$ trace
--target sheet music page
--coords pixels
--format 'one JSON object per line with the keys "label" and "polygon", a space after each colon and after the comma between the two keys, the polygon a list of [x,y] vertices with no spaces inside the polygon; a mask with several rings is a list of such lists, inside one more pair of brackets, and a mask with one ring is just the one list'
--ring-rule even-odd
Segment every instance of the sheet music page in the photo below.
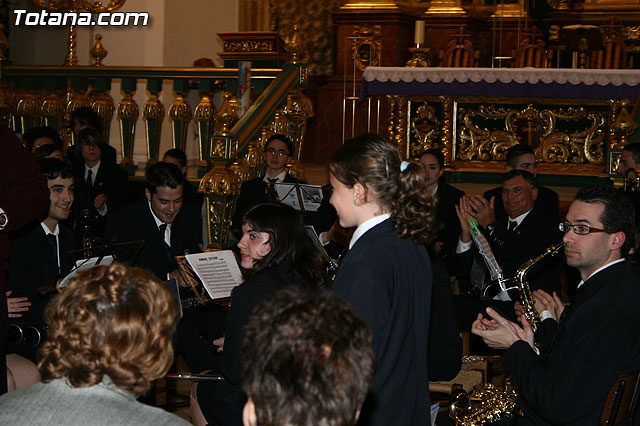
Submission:
{"label": "sheet music page", "polygon": [[223,251],[217,251],[186,255],[185,257],[200,280],[201,280],[211,299],[217,299],[230,297],[232,289],[243,282],[242,275],[232,250],[225,250]]}
{"label": "sheet music page", "polygon": [[67,286],[70,280],[74,277],[80,272],[90,268],[98,264],[101,265],[108,266],[112,264],[115,258],[111,255],[106,256],[94,257],[87,259],[83,259],[77,260],[75,266],[68,275],[67,275],[57,284],[57,288],[61,289]]}
{"label": "sheet music page", "polygon": [[275,183],[274,186],[279,198],[280,202],[284,204],[288,205],[298,210],[302,210],[297,194],[297,192],[295,188],[296,184],[290,183]]}
{"label": "sheet music page", "polygon": [[323,198],[322,187],[318,185],[299,184],[300,188],[304,210],[307,211],[317,211],[320,205]]}

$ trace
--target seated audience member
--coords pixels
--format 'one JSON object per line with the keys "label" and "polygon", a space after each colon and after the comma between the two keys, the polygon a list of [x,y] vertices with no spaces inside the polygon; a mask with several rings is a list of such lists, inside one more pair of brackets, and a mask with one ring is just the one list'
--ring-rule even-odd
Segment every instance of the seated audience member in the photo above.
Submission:
{"label": "seated audience member", "polygon": [[90,107],[82,107],[73,111],[71,117],[71,127],[74,137],[74,146],[70,147],[70,152],[75,152],[75,155],[68,153],[69,158],[74,162],[81,162],[82,159],[79,152],[82,143],[78,141],[78,137],[81,131],[87,128],[93,128],[100,137],[100,147],[105,162],[116,164],[117,153],[115,149],[108,144],[108,141],[103,141],[103,122],[100,116]]}
{"label": "seated audience member", "polygon": [[348,426],[356,423],[363,402],[371,385],[374,366],[374,357],[371,347],[371,334],[367,326],[344,301],[329,292],[306,292],[291,287],[279,291],[257,308],[247,324],[243,345],[243,387],[248,397],[243,416],[244,426],[269,425],[273,426],[312,425]]}
{"label": "seated audience member", "polygon": [[45,144],[35,149],[32,154],[37,163],[39,163],[45,158],[56,158],[60,160],[65,160],[64,156],[60,148],[53,144]]}
{"label": "seated audience member", "polygon": [[79,242],[84,225],[83,221],[89,221],[89,225],[93,231],[94,237],[103,236],[107,215],[112,213],[122,206],[128,178],[126,172],[114,163],[107,162],[102,160],[102,152],[99,132],[92,128],[86,128],[79,132],[78,138],[82,163],[76,167],[76,203],[74,211],[74,217],[76,224],[76,237]]}
{"label": "seated audience member", "polygon": [[61,150],[63,145],[63,142],[61,137],[55,129],[47,126],[37,126],[26,130],[23,135],[22,139],[25,146],[29,152],[34,153],[40,147],[51,144]]}
{"label": "seated audience member", "polygon": [[[526,171],[537,177],[538,170],[536,157],[534,151],[527,144],[517,144],[508,149],[506,155],[506,164],[505,168],[506,172],[513,170],[521,170]],[[557,193],[551,189],[538,185],[537,188],[538,192],[537,201],[538,206],[544,211],[550,214],[559,215],[559,197]],[[495,199],[495,210],[496,218],[502,220],[507,216],[501,201],[502,193],[502,187],[497,187],[484,193],[484,197],[488,200]]]}
{"label": "seated audience member", "polygon": [[47,308],[45,316],[49,329],[49,337],[43,346],[38,366],[42,377],[42,382],[27,388],[9,393],[0,398],[1,423],[14,425],[54,424],[67,425],[188,425],[184,420],[161,409],[138,403],[135,399],[149,390],[151,382],[164,376],[173,362],[172,339],[178,314],[176,299],[168,287],[149,272],[116,263],[110,266],[97,266],[79,274],[62,293],[58,294]]}
{"label": "seated audience member", "polygon": [[184,177],[183,196],[184,202],[195,204],[199,209],[201,207],[204,199],[203,195],[198,193],[198,189],[187,180],[187,158],[185,152],[176,148],[166,151],[161,161],[174,164],[179,168]]}
{"label": "seated audience member", "polygon": [[[504,372],[511,377],[519,392],[515,410],[523,413],[508,424],[544,426],[563,424],[595,425],[600,423],[608,392],[621,374],[639,373],[640,369],[640,312],[637,308],[637,302],[640,298],[640,272],[635,264],[624,259],[634,242],[633,204],[620,192],[603,184],[580,188],[562,224],[564,247],[567,265],[577,269],[582,279],[574,301],[566,308],[560,303],[549,303],[548,318],[543,321],[534,335],[527,321],[523,320],[518,324],[508,321],[491,309],[486,310],[491,319],[486,319],[479,315],[473,325],[472,332],[483,338],[488,345],[497,349],[506,349],[503,361]],[[539,335],[547,322],[557,323],[552,334]],[[541,344],[538,350],[534,345],[534,338]]]}
{"label": "seated audience member", "polygon": [[288,174],[285,169],[287,164],[292,158],[294,151],[294,147],[289,138],[281,134],[276,134],[267,139],[264,149],[263,156],[265,164],[265,175],[248,181],[242,184],[240,193],[237,199],[232,224],[232,230],[237,237],[242,235],[241,227],[243,215],[252,207],[258,204],[277,201],[277,195],[272,185],[276,183],[305,183]]}
{"label": "seated audience member", "polygon": [[460,199],[465,193],[446,183],[441,181],[444,173],[444,157],[441,151],[434,149],[427,149],[419,156],[419,163],[423,165],[427,173],[428,182],[427,187],[436,198],[436,225],[437,235],[433,244],[435,251],[439,253],[444,258],[453,253],[454,253],[460,233],[460,226],[455,213],[455,207],[459,202]]}
{"label": "seated audience member", "polygon": [[245,335],[245,328],[253,309],[281,288],[288,286],[297,286],[307,289],[318,289],[324,286],[325,276],[321,261],[310,240],[306,235],[301,215],[291,207],[281,204],[262,204],[252,208],[245,214],[242,225],[243,235],[238,244],[240,252],[240,265],[249,277],[245,282],[233,290],[226,320],[225,334],[222,353],[220,357],[220,371],[225,380],[221,382],[201,382],[192,388],[192,419],[195,425],[214,424],[225,426],[241,424],[243,407],[247,399],[242,390],[242,342]]}
{"label": "seated audience member", "polygon": [[[472,293],[483,288],[490,280],[484,261],[479,257],[471,236],[469,217],[475,219],[482,233],[486,238],[505,278],[513,278],[518,268],[527,261],[543,253],[545,249],[561,240],[561,234],[558,228],[559,220],[557,216],[542,208],[537,201],[538,192],[535,179],[531,173],[520,170],[513,170],[504,175],[503,180],[501,202],[506,213],[503,219],[495,213],[496,198],[489,202],[483,197],[463,197],[457,210],[462,231],[456,255],[457,275],[462,288]],[[545,261],[544,266],[531,271],[527,276],[531,289],[543,289],[549,293],[559,291],[561,274],[561,261],[557,258]],[[469,330],[469,326],[478,311],[479,297],[456,297],[461,330]],[[500,300],[517,300],[517,290],[500,296]],[[502,307],[503,313],[513,317],[512,303],[505,302]],[[497,301],[491,301],[493,307],[501,304]]]}
{"label": "seated audience member", "polygon": [[[71,166],[59,159],[44,159],[40,165],[40,171],[47,179],[50,200],[48,212],[42,220],[14,234],[11,244],[12,251],[7,278],[7,288],[15,298],[27,298],[30,308],[19,317],[11,318],[10,323],[24,330],[32,327],[42,332],[44,324],[43,316],[45,307],[52,295],[41,295],[37,289],[44,287],[51,286],[63,275],[70,270],[69,253],[74,247],[73,233],[62,221],[68,218],[74,201],[74,175]],[[34,362],[40,342],[21,342],[9,345],[9,353],[16,353]]]}
{"label": "seated audience member", "polygon": [[640,168],[640,143],[631,143],[623,147],[620,157],[620,161],[617,170],[617,172],[623,175],[630,168]]}

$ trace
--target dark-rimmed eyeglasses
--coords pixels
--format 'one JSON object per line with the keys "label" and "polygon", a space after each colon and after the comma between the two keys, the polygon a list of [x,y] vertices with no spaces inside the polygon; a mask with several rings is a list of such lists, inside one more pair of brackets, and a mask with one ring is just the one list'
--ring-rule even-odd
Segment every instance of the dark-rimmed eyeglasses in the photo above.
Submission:
{"label": "dark-rimmed eyeglasses", "polygon": [[288,152],[284,150],[276,150],[272,148],[268,148],[266,152],[272,155],[277,155],[281,157],[284,156],[289,156]]}
{"label": "dark-rimmed eyeglasses", "polygon": [[578,235],[587,235],[591,233],[615,233],[620,231],[607,230],[580,224],[571,224],[567,221],[559,223],[559,229],[561,232],[566,233],[573,228],[574,233]]}

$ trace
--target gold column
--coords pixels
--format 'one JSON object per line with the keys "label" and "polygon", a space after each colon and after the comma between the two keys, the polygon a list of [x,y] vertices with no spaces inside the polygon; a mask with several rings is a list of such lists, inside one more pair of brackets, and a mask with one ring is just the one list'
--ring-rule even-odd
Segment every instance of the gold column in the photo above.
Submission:
{"label": "gold column", "polygon": [[208,237],[207,246],[210,249],[222,249],[227,247],[228,238],[235,199],[240,192],[241,180],[231,169],[226,167],[222,162],[217,162],[214,166],[202,179],[200,183],[199,191],[206,196]]}
{"label": "gold column", "polygon": [[62,125],[61,134],[65,150],[74,143],[74,136],[71,127],[71,115],[76,109],[90,106],[89,102],[86,96],[85,90],[81,89],[76,90],[71,87],[71,83],[70,82],[65,94],[66,102],[64,120]]}
{"label": "gold column", "polygon": [[94,95],[91,104],[92,109],[101,117],[103,124],[103,132],[102,137],[104,142],[108,144],[110,137],[110,128],[115,110],[115,105],[113,99],[107,91],[101,90],[93,91]]}
{"label": "gold column", "polygon": [[187,90],[177,90],[175,93],[175,101],[170,105],[168,113],[172,128],[173,147],[186,151],[187,131],[189,122],[191,121],[192,115],[191,109],[184,99],[188,92]]}
{"label": "gold column", "polygon": [[122,84],[124,95],[117,107],[117,116],[120,122],[120,134],[122,154],[122,158],[121,165],[125,167],[131,175],[134,171],[133,158],[134,143],[136,123],[139,116],[139,109],[137,104],[133,98],[136,83],[135,80],[131,81],[123,80]]}
{"label": "gold column", "polygon": [[22,132],[30,128],[38,125],[38,119],[40,111],[40,100],[35,90],[23,90],[19,98],[16,110],[16,114],[20,117],[20,125]]}
{"label": "gold column", "polygon": [[213,92],[200,92],[201,99],[194,112],[194,119],[198,126],[199,148],[199,173],[206,173],[209,167],[209,163],[208,159],[210,154],[211,146],[211,139],[214,133],[216,109],[211,100],[213,96]]}
{"label": "gold column", "polygon": [[150,90],[148,99],[143,106],[143,118],[145,123],[147,152],[146,152],[148,164],[152,164],[158,161],[162,124],[165,112],[164,110],[164,106],[159,99],[159,91],[154,90]]}
{"label": "gold column", "polygon": [[63,123],[65,112],[65,102],[58,92],[52,91],[46,95],[41,107],[41,115],[43,119],[43,125],[51,127],[59,131]]}

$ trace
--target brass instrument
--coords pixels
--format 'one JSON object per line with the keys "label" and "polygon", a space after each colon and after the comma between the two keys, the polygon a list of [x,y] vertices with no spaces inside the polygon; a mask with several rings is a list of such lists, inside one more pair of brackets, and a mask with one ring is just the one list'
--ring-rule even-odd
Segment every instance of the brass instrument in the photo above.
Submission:
{"label": "brass instrument", "polygon": [[14,345],[22,342],[31,347],[37,347],[45,338],[48,327],[47,325],[37,326],[31,326],[21,327],[19,324],[8,324],[8,335],[7,340],[9,344]]}
{"label": "brass instrument", "polygon": [[564,246],[564,242],[560,242],[545,249],[545,251],[537,257],[530,259],[518,268],[514,277],[506,280],[498,280],[488,284],[483,290],[483,299],[488,299],[488,291],[492,286],[507,282],[514,282],[519,291],[520,297],[520,301],[523,307],[525,316],[531,327],[535,333],[540,318],[539,313],[535,310],[533,297],[530,289],[529,284],[526,280],[527,273],[539,262],[549,257],[552,257],[559,253],[560,249]]}
{"label": "brass instrument", "polygon": [[624,186],[623,187],[624,191],[632,192],[636,192],[640,191],[640,169],[636,168],[631,168],[631,167],[624,171],[623,178],[623,182]]}
{"label": "brass instrument", "polygon": [[[453,394],[449,409],[449,415],[457,426],[480,426],[511,417],[515,408],[515,403],[518,395],[515,386],[507,379],[503,388],[488,384],[476,385],[469,396],[462,389]],[[507,281],[514,281],[518,288],[525,317],[535,333],[541,316],[535,309],[534,300],[529,285],[526,279],[526,275],[536,264],[545,259],[557,255],[564,245],[563,241],[547,248],[542,254],[529,260],[519,267],[514,277]],[[471,401],[477,401],[476,405],[471,405]],[[484,297],[486,294],[487,286],[483,292]]]}

